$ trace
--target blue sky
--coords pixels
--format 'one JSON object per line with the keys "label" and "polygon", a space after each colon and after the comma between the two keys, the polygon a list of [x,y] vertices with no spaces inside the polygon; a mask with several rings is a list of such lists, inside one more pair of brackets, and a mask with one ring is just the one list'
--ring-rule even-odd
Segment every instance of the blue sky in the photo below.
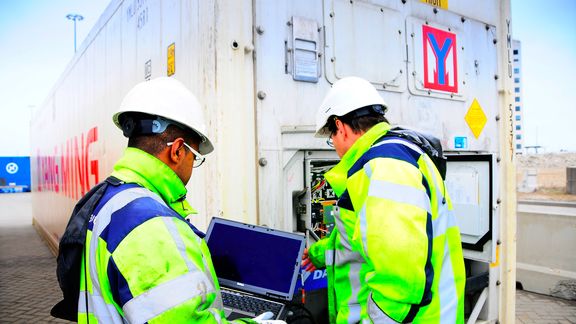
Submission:
{"label": "blue sky", "polygon": [[78,48],[110,1],[108,0],[0,0],[0,71],[0,113],[2,122],[0,128],[0,156],[28,156],[30,151],[29,120],[31,111],[36,106],[40,106],[74,55],[73,22],[65,18],[68,13],[80,13],[85,19],[77,24],[77,32]]}
{"label": "blue sky", "polygon": [[[29,118],[31,110],[40,105],[73,56],[73,22],[65,18],[68,13],[80,13],[85,19],[77,24],[78,48],[107,5],[109,0],[0,0],[0,92],[0,112],[3,122],[0,128],[0,156],[29,156]],[[545,2],[533,0],[512,0],[512,36],[522,42],[522,57],[525,145],[542,145],[546,151],[576,150],[576,42],[576,0],[550,0]]]}
{"label": "blue sky", "polygon": [[576,0],[550,0],[545,2],[533,0],[512,0],[512,29],[513,37],[521,41],[522,51],[522,92],[524,108],[524,115],[525,145],[541,145],[548,151],[554,151],[565,150],[576,151]]}

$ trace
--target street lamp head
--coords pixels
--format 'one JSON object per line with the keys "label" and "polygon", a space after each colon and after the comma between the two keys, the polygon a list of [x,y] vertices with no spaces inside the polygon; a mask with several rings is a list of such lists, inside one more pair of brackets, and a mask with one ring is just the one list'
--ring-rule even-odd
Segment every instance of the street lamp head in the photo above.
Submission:
{"label": "street lamp head", "polygon": [[84,19],[84,17],[82,15],[78,14],[68,14],[66,17],[67,19],[76,21],[80,21]]}

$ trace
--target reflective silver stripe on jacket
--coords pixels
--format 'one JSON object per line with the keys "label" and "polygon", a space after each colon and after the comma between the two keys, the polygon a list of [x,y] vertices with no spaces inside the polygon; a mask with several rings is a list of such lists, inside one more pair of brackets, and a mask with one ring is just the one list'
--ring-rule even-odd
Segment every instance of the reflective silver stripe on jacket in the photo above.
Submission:
{"label": "reflective silver stripe on jacket", "polygon": [[351,294],[350,298],[347,303],[349,308],[348,323],[358,323],[361,318],[361,307],[359,303],[358,296],[360,292],[360,285],[361,287],[360,278],[360,271],[362,264],[358,262],[353,262],[355,263],[350,263],[349,272],[348,276],[351,287]]}
{"label": "reflective silver stripe on jacket", "polygon": [[[84,291],[80,291],[79,297],[78,308],[78,313],[81,313],[85,314],[89,312],[86,309],[86,297],[88,297],[88,301],[90,312],[97,318],[99,322],[106,323],[111,323],[118,324],[125,323],[124,319],[120,316],[113,304],[106,304],[104,300],[101,296],[91,294]],[[77,316],[82,316],[81,314]]]}
{"label": "reflective silver stripe on jacket", "polygon": [[174,241],[180,254],[182,258],[185,262],[189,272],[196,271],[197,269],[188,256],[186,252],[186,247],[184,242],[181,236],[178,231],[176,226],[174,217],[162,217],[162,219]]}
{"label": "reflective silver stripe on jacket", "polygon": [[345,226],[343,222],[339,208],[340,207],[335,207],[334,210],[335,213],[334,218],[336,226],[340,235],[340,243],[345,249],[350,250],[351,250],[351,246]]}
{"label": "reflective silver stripe on jacket", "polygon": [[368,314],[373,323],[384,324],[394,324],[398,323],[388,316],[385,312],[381,310],[377,304],[374,301],[372,297],[372,292],[371,292],[368,297],[367,302],[367,308]]}
{"label": "reflective silver stripe on jacket", "polygon": [[[348,309],[348,315],[347,319],[349,323],[357,323],[361,317],[361,308],[358,297],[360,293],[361,288],[360,271],[364,260],[361,254],[355,251],[341,250],[337,249],[335,252],[330,250],[331,253],[335,253],[334,262],[334,266],[340,267],[348,265],[349,269],[347,276],[350,284],[351,294],[348,300],[345,301]],[[338,311],[342,311],[340,308]]]}
{"label": "reflective silver stripe on jacket", "polygon": [[334,264],[334,250],[326,250],[325,253],[325,262],[326,266],[333,266]]}
{"label": "reflective silver stripe on jacket", "polygon": [[441,323],[456,323],[458,307],[458,296],[456,291],[456,287],[454,279],[454,274],[452,266],[452,262],[450,256],[448,240],[444,240],[444,256],[440,273],[439,282],[439,287],[438,289],[439,293],[440,307],[439,305]]}
{"label": "reflective silver stripe on jacket", "polygon": [[410,142],[404,140],[392,138],[390,139],[386,139],[372,146],[372,147],[376,147],[387,144],[401,144],[419,153],[420,154],[425,154],[423,150],[421,148],[414,144]]}
{"label": "reflective silver stripe on jacket", "polygon": [[[452,210],[448,210],[448,204],[443,202],[444,196],[435,174],[434,172],[431,172],[431,175],[433,183],[429,185],[434,185],[438,210],[438,214],[437,218],[432,220],[433,228],[433,232],[434,238],[445,234],[447,229],[451,227],[457,226],[455,217]],[[427,166],[430,170],[434,170],[434,166],[430,161],[426,161]]]}
{"label": "reflective silver stripe on jacket", "polygon": [[[442,265],[440,272],[438,290],[440,303],[439,307],[440,311],[440,323],[455,323],[457,318],[458,304],[458,296],[454,279],[454,272],[452,266],[452,260],[450,254],[448,237],[445,237],[444,242]],[[440,187],[435,173],[432,173],[433,182],[436,191],[438,210],[438,217],[433,222],[434,238],[445,234],[448,228],[457,226],[453,211],[448,210],[448,204],[442,202],[443,198],[443,192]],[[427,161],[427,165],[432,171],[434,166]]]}
{"label": "reflective silver stripe on jacket", "polygon": [[212,308],[208,310],[214,317],[217,323],[221,323],[221,316],[219,310]]}
{"label": "reflective silver stripe on jacket", "polygon": [[213,285],[203,272],[198,271],[187,273],[181,276],[159,285],[133,298],[122,307],[126,317],[130,323],[144,323],[153,318],[193,298],[201,296],[206,296],[206,294],[215,292]]}
{"label": "reflective silver stripe on jacket", "polygon": [[387,181],[372,179],[371,178],[368,196],[391,200],[399,203],[410,204],[431,213],[430,199],[425,191],[408,185],[399,184]]}

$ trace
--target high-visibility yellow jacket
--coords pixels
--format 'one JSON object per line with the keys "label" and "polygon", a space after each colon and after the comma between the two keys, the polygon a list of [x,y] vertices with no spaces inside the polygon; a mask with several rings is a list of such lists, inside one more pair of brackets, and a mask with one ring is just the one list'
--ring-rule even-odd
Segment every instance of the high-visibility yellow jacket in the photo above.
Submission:
{"label": "high-visibility yellow jacket", "polygon": [[109,186],[101,200],[96,207],[89,222],[81,274],[78,316],[78,323],[180,323],[226,323],[222,308],[219,287],[208,249],[199,231],[185,220],[184,216],[195,212],[185,200],[186,189],[175,173],[167,166],[155,157],[135,148],[128,148],[123,156],[116,164],[112,175],[125,183],[119,186]]}
{"label": "high-visibility yellow jacket", "polygon": [[384,136],[391,127],[386,123],[379,123],[359,138],[333,169],[326,173],[325,177],[339,198],[336,218],[336,226],[330,236],[319,241],[310,247],[309,254],[314,265],[327,268],[330,323],[372,322],[377,323],[411,322],[418,323],[463,323],[465,274],[459,229],[456,225],[451,203],[442,178],[431,160],[419,147],[408,141],[397,137]]}

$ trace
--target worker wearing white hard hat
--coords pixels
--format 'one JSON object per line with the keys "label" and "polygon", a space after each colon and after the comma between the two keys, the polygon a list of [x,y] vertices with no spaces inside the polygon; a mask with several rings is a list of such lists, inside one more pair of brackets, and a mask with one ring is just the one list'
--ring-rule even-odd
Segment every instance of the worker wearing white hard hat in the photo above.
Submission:
{"label": "worker wearing white hard hat", "polygon": [[[191,176],[193,168],[201,165],[206,157],[215,148],[208,136],[201,105],[193,94],[180,82],[172,78],[162,77],[138,84],[126,95],[113,119],[115,123],[129,139],[125,153],[114,166],[112,181],[95,207],[87,227],[85,260],[81,267],[78,309],[78,322],[103,323],[226,323],[219,286],[203,233],[185,220],[186,216],[195,212],[186,200],[187,190],[185,186]],[[268,314],[255,318],[234,320],[235,323],[285,323],[281,321],[266,321]]]}
{"label": "worker wearing white hard hat", "polygon": [[326,179],[338,197],[335,219],[336,226],[330,235],[313,244],[305,251],[303,265],[309,270],[319,267],[326,267],[328,276],[329,317],[330,323],[354,323],[361,322],[384,323],[464,323],[464,293],[465,275],[460,236],[441,174],[430,158],[418,145],[405,138],[388,134],[391,127],[384,116],[387,106],[377,90],[366,80],[356,77],[347,77],[335,82],[317,111],[315,136],[328,138],[328,143],[334,147],[341,160],[336,166],[325,174]]}

